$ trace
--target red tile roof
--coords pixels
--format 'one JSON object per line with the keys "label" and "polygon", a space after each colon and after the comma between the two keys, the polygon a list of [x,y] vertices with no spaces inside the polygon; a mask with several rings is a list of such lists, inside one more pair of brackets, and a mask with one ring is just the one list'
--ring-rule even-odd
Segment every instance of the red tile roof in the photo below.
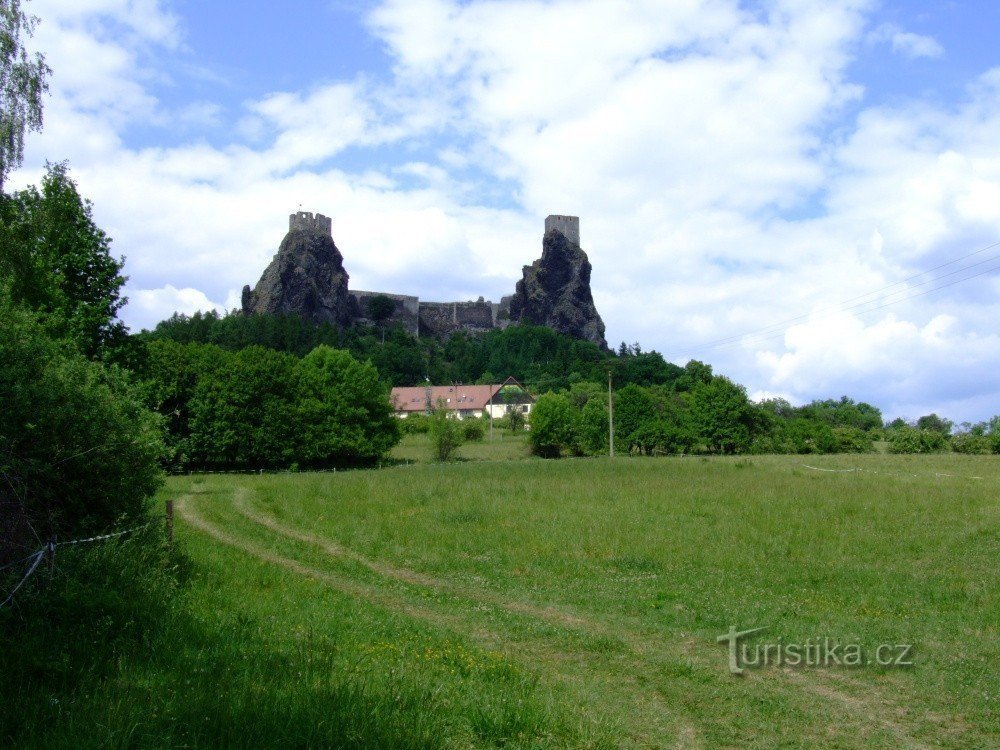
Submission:
{"label": "red tile roof", "polygon": [[[453,410],[462,410],[466,409],[481,410],[486,408],[492,398],[499,403],[495,397],[502,385],[453,385],[451,386],[433,386],[429,388],[432,408],[438,408],[439,401],[443,401],[446,409]],[[398,387],[392,389],[392,401],[395,411],[414,412],[425,412],[427,405],[427,387]]]}
{"label": "red tile roof", "polygon": [[[437,408],[440,400],[447,410],[484,410],[490,402],[497,404],[504,403],[497,394],[506,385],[520,385],[516,380],[510,378],[502,384],[484,385],[466,385],[430,386],[431,408]],[[395,412],[424,412],[427,407],[427,387],[422,386],[414,387],[397,387],[392,389],[391,398]]]}

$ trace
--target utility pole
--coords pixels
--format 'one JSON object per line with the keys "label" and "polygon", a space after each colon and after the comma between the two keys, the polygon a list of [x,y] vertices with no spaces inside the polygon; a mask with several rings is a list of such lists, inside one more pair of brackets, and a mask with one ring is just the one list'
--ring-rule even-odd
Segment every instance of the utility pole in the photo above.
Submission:
{"label": "utility pole", "polygon": [[609,413],[609,454],[611,458],[614,458],[615,453],[614,446],[614,432],[613,409],[612,380],[612,373],[609,369],[608,374]]}

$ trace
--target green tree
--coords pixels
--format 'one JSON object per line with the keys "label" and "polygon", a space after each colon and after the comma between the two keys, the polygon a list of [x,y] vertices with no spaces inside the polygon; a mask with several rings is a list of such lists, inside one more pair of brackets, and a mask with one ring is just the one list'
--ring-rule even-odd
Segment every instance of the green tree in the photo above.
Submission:
{"label": "green tree", "polygon": [[51,72],[40,53],[29,55],[25,47],[26,40],[32,36],[38,18],[24,14],[20,0],[4,0],[0,10],[0,192],[2,192],[7,176],[22,163],[25,132],[40,131],[43,123],[42,97],[48,90],[48,78]]}
{"label": "green tree", "polygon": [[389,389],[380,381],[378,371],[369,363],[360,363],[346,351],[320,345],[297,364],[299,390],[296,407],[297,441],[300,447],[294,462],[311,467],[320,467],[358,463],[370,463],[385,456],[399,441],[400,429],[389,400]]}
{"label": "green tree", "polygon": [[532,451],[536,455],[549,458],[558,458],[564,450],[572,449],[577,442],[577,412],[566,397],[549,392],[539,397],[532,411],[529,441]]}
{"label": "green tree", "polygon": [[634,438],[637,432],[645,425],[656,420],[658,416],[654,401],[648,390],[633,384],[616,391],[614,403],[614,424],[616,444],[621,450],[631,450],[634,446]]}
{"label": "green tree", "polygon": [[429,430],[434,458],[439,461],[449,461],[463,442],[463,430],[459,420],[450,417],[447,409],[440,406],[431,414]]}
{"label": "green tree", "polygon": [[953,422],[943,418],[934,413],[928,415],[922,416],[917,420],[916,427],[920,430],[927,430],[940,433],[946,436],[950,435],[953,426]]}
{"label": "green tree", "polygon": [[0,198],[0,273],[8,279],[14,300],[40,313],[40,318],[52,335],[73,340],[84,354],[94,359],[123,343],[126,333],[125,325],[115,317],[127,300],[120,293],[126,279],[121,273],[124,260],[111,257],[110,238],[93,222],[91,204],[80,196],[65,163],[49,165],[40,191],[34,187]]}
{"label": "green tree", "polygon": [[755,418],[754,411],[743,387],[722,376],[716,376],[707,382],[701,381],[695,387],[692,394],[692,415],[700,437],[710,452],[731,454],[747,450],[754,436]]}
{"label": "green tree", "polygon": [[37,539],[56,534],[63,538],[109,528],[121,520],[131,524],[142,516],[147,499],[161,483],[161,473],[158,462],[163,453],[160,420],[143,406],[141,396],[121,370],[89,361],[64,343],[51,340],[32,314],[16,306],[0,287],[0,419],[0,558],[17,551],[17,544],[37,544]]}
{"label": "green tree", "polygon": [[286,468],[299,459],[299,420],[295,418],[299,389],[297,359],[291,355],[255,346],[236,352],[224,370],[203,374],[196,384],[190,403],[191,456],[195,465],[209,468],[230,469]]}
{"label": "green tree", "polygon": [[590,398],[583,406],[579,419],[579,438],[584,450],[593,455],[606,454],[609,450],[609,418],[607,404],[607,396],[605,395],[603,400],[597,397]]}

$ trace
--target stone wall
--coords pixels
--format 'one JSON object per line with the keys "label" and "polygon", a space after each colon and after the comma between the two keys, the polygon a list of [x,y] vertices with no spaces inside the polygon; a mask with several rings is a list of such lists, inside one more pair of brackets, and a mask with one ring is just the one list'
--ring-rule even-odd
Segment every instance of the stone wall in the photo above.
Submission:
{"label": "stone wall", "polygon": [[332,236],[332,219],[321,214],[315,214],[301,211],[290,215],[289,220],[289,231],[299,231],[312,232]]}
{"label": "stone wall", "polygon": [[545,233],[555,230],[559,231],[572,243],[576,245],[580,245],[580,229],[579,218],[574,216],[550,215],[545,219]]}
{"label": "stone wall", "polygon": [[348,294],[356,300],[358,320],[367,323],[373,323],[367,316],[368,302],[374,297],[381,296],[393,300],[396,304],[395,310],[388,320],[390,324],[399,323],[410,334],[416,336],[419,330],[419,300],[416,296],[403,295],[381,292],[349,290]]}
{"label": "stone wall", "polygon": [[459,302],[420,302],[420,331],[423,335],[446,336],[459,330],[482,331],[505,327],[510,322],[506,320],[500,305],[481,298],[477,301]]}

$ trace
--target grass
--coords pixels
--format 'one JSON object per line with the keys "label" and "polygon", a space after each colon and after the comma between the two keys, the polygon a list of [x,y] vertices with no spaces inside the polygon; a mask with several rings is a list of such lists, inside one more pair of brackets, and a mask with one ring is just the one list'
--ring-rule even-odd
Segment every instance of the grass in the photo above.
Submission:
{"label": "grass", "polygon": [[[179,498],[177,538],[190,563],[179,605],[149,654],[135,654],[94,677],[47,689],[44,717],[10,735],[28,746],[285,747],[989,747],[1000,745],[995,668],[1000,652],[997,574],[999,460],[989,457],[838,456],[809,458],[509,460],[524,455],[523,440],[466,445],[461,462],[412,464],[375,471],[274,476],[173,477],[161,496]],[[726,649],[715,641],[730,628],[768,627],[758,641],[794,643],[825,637],[875,648],[880,643],[914,643],[913,668],[755,668],[738,678],[728,673]],[[410,436],[396,457],[421,460],[421,436]]]}
{"label": "grass", "polygon": [[[482,442],[466,442],[456,451],[456,461],[501,461],[526,459],[529,451],[527,433],[518,434],[495,428],[492,440],[488,434]],[[433,460],[431,440],[429,434],[409,434],[403,436],[402,440],[390,454],[394,460],[410,463],[427,463]]]}

